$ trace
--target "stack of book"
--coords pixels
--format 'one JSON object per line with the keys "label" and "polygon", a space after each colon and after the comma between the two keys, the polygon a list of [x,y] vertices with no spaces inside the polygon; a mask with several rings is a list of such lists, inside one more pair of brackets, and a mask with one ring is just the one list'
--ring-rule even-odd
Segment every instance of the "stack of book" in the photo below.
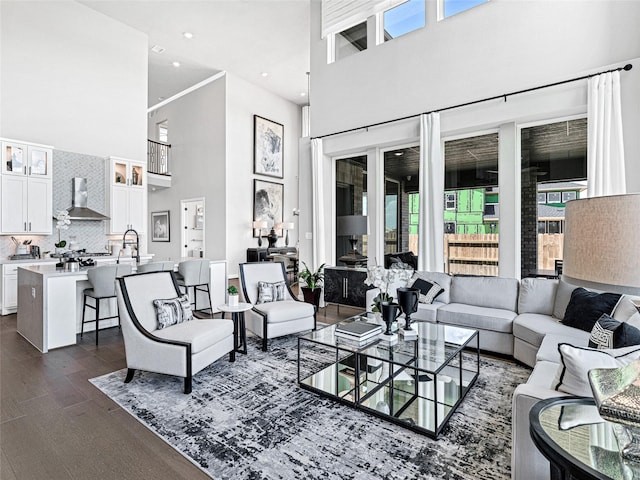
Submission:
{"label": "stack of book", "polygon": [[365,345],[377,339],[378,335],[382,332],[382,327],[383,326],[362,321],[349,321],[337,325],[335,331],[335,335],[339,341],[356,347]]}

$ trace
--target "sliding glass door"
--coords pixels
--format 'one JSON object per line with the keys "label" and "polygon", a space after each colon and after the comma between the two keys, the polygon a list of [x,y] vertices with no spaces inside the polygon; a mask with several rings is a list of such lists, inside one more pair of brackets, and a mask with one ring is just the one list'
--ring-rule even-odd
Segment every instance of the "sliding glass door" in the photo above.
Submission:
{"label": "sliding glass door", "polygon": [[[367,159],[366,155],[347,158],[337,159],[335,163],[336,177],[335,193],[336,219],[345,216],[367,216]],[[353,235],[346,235],[339,230],[336,222],[336,260],[352,251],[349,240]],[[367,256],[367,235],[355,235],[357,242],[357,249],[360,254]]]}

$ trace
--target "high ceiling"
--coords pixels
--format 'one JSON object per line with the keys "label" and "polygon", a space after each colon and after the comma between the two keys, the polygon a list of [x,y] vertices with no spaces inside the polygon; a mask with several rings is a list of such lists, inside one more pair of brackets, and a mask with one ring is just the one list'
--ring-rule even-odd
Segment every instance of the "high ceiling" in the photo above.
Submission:
{"label": "high ceiling", "polygon": [[[243,78],[297,104],[306,105],[308,92],[310,9],[310,0],[127,0],[81,0],[82,4],[149,35],[149,82],[148,105],[152,106],[169,97],[223,70]],[[164,52],[156,53],[150,49],[155,45],[165,48]],[[184,38],[185,31],[194,34],[192,39]],[[172,65],[173,61],[180,62],[179,68]]]}

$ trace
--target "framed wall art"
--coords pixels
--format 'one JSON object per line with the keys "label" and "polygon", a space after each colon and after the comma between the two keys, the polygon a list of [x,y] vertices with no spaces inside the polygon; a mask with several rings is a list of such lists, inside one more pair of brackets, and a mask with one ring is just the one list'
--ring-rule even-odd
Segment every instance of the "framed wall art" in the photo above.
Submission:
{"label": "framed wall art", "polygon": [[169,220],[170,216],[170,211],[160,211],[151,213],[152,233],[152,241],[157,242],[170,242],[170,224]]}
{"label": "framed wall art", "polygon": [[269,176],[280,178],[284,178],[283,164],[284,129],[283,125],[254,114],[254,173]]}
{"label": "framed wall art", "polygon": [[[267,222],[267,231],[271,229],[275,225],[282,222],[283,214],[284,192],[284,185],[262,180],[254,179],[254,216],[253,220],[263,220]],[[254,237],[258,237],[258,231],[254,229]]]}

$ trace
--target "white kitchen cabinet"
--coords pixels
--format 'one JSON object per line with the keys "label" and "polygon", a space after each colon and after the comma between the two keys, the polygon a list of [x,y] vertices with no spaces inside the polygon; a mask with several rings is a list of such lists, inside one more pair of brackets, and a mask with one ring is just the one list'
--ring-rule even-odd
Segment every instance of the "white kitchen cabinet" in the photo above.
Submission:
{"label": "white kitchen cabinet", "polygon": [[2,140],[2,163],[0,189],[0,234],[52,234],[52,182],[51,173],[52,149],[46,146]]}
{"label": "white kitchen cabinet", "polygon": [[135,229],[140,234],[145,232],[147,223],[146,216],[147,208],[146,173],[146,164],[139,161],[110,157],[110,164],[108,182],[110,201],[110,211],[109,234],[122,234],[130,228]]}

